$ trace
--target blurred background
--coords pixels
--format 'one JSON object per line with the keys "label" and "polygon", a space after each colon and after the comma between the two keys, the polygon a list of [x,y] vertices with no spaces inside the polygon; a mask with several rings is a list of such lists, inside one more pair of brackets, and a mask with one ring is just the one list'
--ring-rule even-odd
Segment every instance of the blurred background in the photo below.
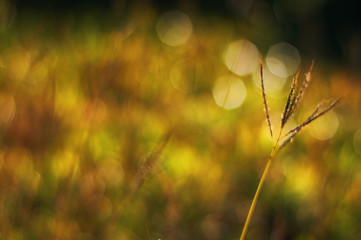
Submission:
{"label": "blurred background", "polygon": [[329,239],[361,239],[361,176],[361,124],[360,120],[361,95],[361,21],[355,1],[247,0],[144,1],[98,0],[84,1],[0,0],[0,239],[77,239],[82,240],[105,239],[137,240],[144,239],[238,239],[259,181],[272,148],[272,140],[266,125],[258,76],[260,57],[264,59],[265,84],[272,122],[276,133],[292,79],[300,67],[301,81],[315,58],[313,79],[298,111],[285,127],[290,129],[303,121],[322,100],[343,96],[341,105],[313,123],[276,157],[267,178],[249,228],[247,239],[295,239],[302,240]]}

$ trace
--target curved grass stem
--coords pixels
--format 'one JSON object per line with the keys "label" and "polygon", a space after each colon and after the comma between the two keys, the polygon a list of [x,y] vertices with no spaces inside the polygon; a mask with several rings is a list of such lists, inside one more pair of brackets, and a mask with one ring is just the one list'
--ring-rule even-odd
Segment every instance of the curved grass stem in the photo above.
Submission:
{"label": "curved grass stem", "polygon": [[274,157],[278,152],[279,151],[276,151],[282,132],[283,129],[281,129],[279,133],[278,137],[275,144],[274,143],[272,151],[268,159],[267,164],[264,170],[261,178],[251,204],[241,235],[240,240],[244,240],[248,229],[249,224],[253,214],[258,198],[263,185],[265,179],[269,171],[272,161]]}
{"label": "curved grass stem", "polygon": [[[266,177],[269,171],[270,166],[275,156],[280,150],[292,141],[296,134],[309,124],[318,118],[330,111],[339,103],[340,99],[337,99],[331,103],[328,107],[321,111],[321,107],[325,104],[321,103],[311,115],[305,121],[289,131],[285,136],[281,137],[283,129],[288,119],[292,116],[300,102],[303,96],[305,91],[311,80],[311,73],[314,65],[313,61],[309,71],[299,90],[296,92],[297,82],[299,71],[294,78],[291,87],[287,100],[285,108],[281,118],[281,125],[277,139],[273,146],[272,151],[268,159],[267,164],[264,170],[251,204],[241,235],[240,240],[244,240],[247,233],[247,230],[255,208],[261,190]],[[266,116],[268,127],[270,131],[271,137],[273,140],[272,128],[270,119],[269,114],[264,85],[263,68],[262,60],[261,58],[260,77],[262,91],[262,95]],[[286,138],[280,146],[278,144],[281,138]]]}
{"label": "curved grass stem", "polygon": [[272,158],[269,158],[267,164],[260,181],[257,188],[254,198],[253,198],[251,206],[248,213],[244,227],[241,235],[240,240],[244,240],[248,229],[249,224],[255,208],[259,195],[265,179],[269,170],[272,160]]}

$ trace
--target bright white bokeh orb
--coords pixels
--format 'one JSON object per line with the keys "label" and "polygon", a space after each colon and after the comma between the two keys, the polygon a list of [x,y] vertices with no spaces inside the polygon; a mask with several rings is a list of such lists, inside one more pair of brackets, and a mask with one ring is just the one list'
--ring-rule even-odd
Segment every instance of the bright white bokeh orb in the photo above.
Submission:
{"label": "bright white bokeh orb", "polygon": [[193,27],[190,19],[187,15],[182,12],[178,11],[171,11],[167,12],[160,16],[156,24],[156,31],[160,40],[164,43],[170,46],[178,46],[183,44],[187,42],[191,35]]}
{"label": "bright white bokeh orb", "polygon": [[329,139],[334,136],[337,130],[339,125],[339,121],[337,115],[332,111],[331,111],[326,114],[318,119],[317,119],[308,126],[308,130],[311,135],[315,138],[319,140],[325,140]]}
{"label": "bright white bokeh orb", "polygon": [[237,108],[242,104],[247,94],[246,87],[241,79],[233,75],[225,75],[227,76],[222,76],[218,78],[214,85],[212,93],[213,93],[213,97],[217,105],[228,110]]}
{"label": "bright white bokeh orb", "polygon": [[[264,66],[263,72],[264,84],[266,92],[269,93],[275,92],[281,90],[282,88],[285,84],[287,80],[287,78],[280,77],[272,73],[267,66]],[[260,79],[259,72],[255,72],[252,77],[253,82],[256,87],[260,89],[261,89]]]}
{"label": "bright white bokeh orb", "polygon": [[286,78],[295,74],[299,68],[301,60],[300,55],[297,49],[292,45],[284,42],[272,46],[269,50],[266,57],[266,63],[271,72],[276,75],[282,78]]}
{"label": "bright white bokeh orb", "polygon": [[254,44],[249,41],[245,39],[240,39],[229,44],[225,50],[223,54],[223,60],[228,69],[234,73],[240,76],[247,75],[252,73],[256,70],[259,65],[260,60],[260,56],[259,52],[257,48]]}

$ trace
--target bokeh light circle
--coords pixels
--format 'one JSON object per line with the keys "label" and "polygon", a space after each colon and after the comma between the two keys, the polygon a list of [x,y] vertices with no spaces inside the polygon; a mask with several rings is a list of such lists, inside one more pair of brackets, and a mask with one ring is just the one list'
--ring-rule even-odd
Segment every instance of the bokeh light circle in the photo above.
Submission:
{"label": "bokeh light circle", "polygon": [[190,37],[192,33],[192,25],[191,21],[187,15],[179,11],[171,11],[167,12],[160,16],[156,24],[156,31],[160,40],[164,43],[170,46],[178,46],[183,44],[187,42]]}
{"label": "bokeh light circle", "polygon": [[245,75],[250,74],[256,70],[259,65],[260,54],[257,48],[254,44],[249,41],[245,39],[240,39],[229,44],[225,50],[223,54],[223,60],[228,69],[236,74],[241,76]]}
{"label": "bokeh light circle", "polygon": [[272,46],[269,50],[266,57],[266,63],[271,72],[279,77],[286,78],[295,74],[299,68],[301,60],[300,55],[298,51],[295,47],[290,44],[284,42]]}
{"label": "bokeh light circle", "polygon": [[339,121],[337,116],[332,110],[325,115],[311,123],[309,127],[308,128],[309,133],[315,138],[319,140],[325,140],[329,139],[334,136],[337,130],[339,125]]}
{"label": "bokeh light circle", "polygon": [[212,93],[213,93],[213,97],[217,105],[228,110],[237,108],[242,104],[247,94],[246,87],[241,79],[233,75],[225,75],[227,76],[222,76],[218,78],[214,85]]}
{"label": "bokeh light circle", "polygon": [[[285,84],[287,80],[287,78],[280,77],[272,73],[267,66],[264,66],[263,72],[264,84],[266,91],[266,92],[271,93],[282,89],[282,88]],[[254,84],[257,88],[261,89],[260,79],[259,74],[258,72],[254,72],[252,79]]]}

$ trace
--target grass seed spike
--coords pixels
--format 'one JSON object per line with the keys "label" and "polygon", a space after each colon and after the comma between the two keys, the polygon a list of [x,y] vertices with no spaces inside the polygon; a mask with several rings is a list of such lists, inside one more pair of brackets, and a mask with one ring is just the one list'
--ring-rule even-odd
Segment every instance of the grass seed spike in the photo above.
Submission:
{"label": "grass seed spike", "polygon": [[[291,142],[292,142],[295,136],[305,127],[314,121],[330,111],[336,107],[339,103],[341,99],[337,99],[333,101],[328,101],[329,103],[327,107],[325,107],[326,103],[322,102],[307,119],[296,127],[292,129],[286,134],[282,137],[282,132],[286,124],[289,119],[294,113],[297,107],[301,101],[304,94],[311,80],[314,61],[313,61],[309,70],[298,92],[296,91],[298,80],[299,75],[299,71],[293,79],[288,97],[286,103],[284,111],[281,117],[281,127],[277,139],[273,144],[272,152],[269,156],[266,166],[264,170],[251,204],[241,235],[240,240],[244,240],[247,232],[248,227],[256,205],[259,195],[273,159],[278,152]],[[264,85],[263,70],[263,64],[261,58],[260,67],[260,77],[262,92],[262,97],[266,115],[266,119],[272,138],[272,128],[270,119],[269,114],[269,110],[267,105],[266,94]],[[321,111],[322,107],[325,109]],[[279,144],[282,140],[283,142]]]}
{"label": "grass seed spike", "polygon": [[261,57],[260,68],[260,73],[259,75],[262,92],[263,102],[264,106],[264,110],[266,114],[266,119],[267,123],[270,133],[271,137],[273,137],[272,127],[269,114],[269,110],[267,101],[266,97],[264,81],[263,70],[263,62]]}

